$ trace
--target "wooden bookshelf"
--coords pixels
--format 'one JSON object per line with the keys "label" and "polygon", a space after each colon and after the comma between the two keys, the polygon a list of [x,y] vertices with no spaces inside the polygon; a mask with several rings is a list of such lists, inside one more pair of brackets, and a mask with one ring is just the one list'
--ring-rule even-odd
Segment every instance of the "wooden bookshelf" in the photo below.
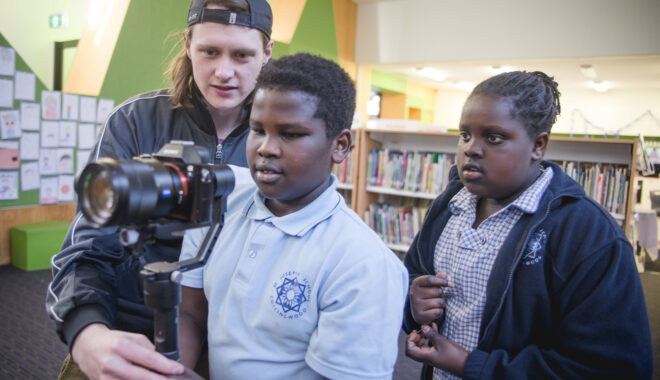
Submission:
{"label": "wooden bookshelf", "polygon": [[[419,192],[373,185],[369,180],[369,156],[374,149],[401,151],[435,152],[448,155],[455,154],[459,136],[457,132],[445,132],[430,130],[411,130],[362,128],[356,132],[358,142],[353,162],[354,166],[352,196],[352,208],[362,217],[371,216],[369,209],[372,204],[392,205],[413,204],[420,204],[422,209],[436,197],[438,193]],[[567,161],[588,165],[614,166],[626,168],[625,197],[622,209],[618,212],[611,212],[629,237],[634,183],[636,172],[636,161],[635,154],[637,147],[637,139],[615,139],[551,137],[544,159],[561,163]],[[385,240],[392,249],[401,252],[405,251],[407,245],[389,237]]]}

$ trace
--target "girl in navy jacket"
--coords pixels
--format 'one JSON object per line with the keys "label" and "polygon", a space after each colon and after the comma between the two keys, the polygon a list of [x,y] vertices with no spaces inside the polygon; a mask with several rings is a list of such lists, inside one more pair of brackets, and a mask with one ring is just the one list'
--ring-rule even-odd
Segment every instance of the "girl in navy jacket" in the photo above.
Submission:
{"label": "girl in navy jacket", "polygon": [[548,141],[550,130],[560,111],[557,83],[541,72],[510,72],[493,77],[479,84],[467,99],[461,117],[456,166],[452,168],[447,188],[433,203],[405,259],[411,283],[405,310],[404,328],[409,334],[405,351],[408,356],[425,364],[421,377],[444,379],[460,377],[468,379],[507,378],[650,378],[653,370],[652,344],[645,302],[630,243],[609,213],[587,196],[581,187],[553,163],[542,160]]}

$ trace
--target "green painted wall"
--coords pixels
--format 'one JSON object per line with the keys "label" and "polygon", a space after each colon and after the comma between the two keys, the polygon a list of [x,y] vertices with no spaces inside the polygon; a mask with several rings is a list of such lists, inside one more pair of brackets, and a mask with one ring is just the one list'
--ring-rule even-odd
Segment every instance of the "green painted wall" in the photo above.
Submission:
{"label": "green painted wall", "polygon": [[172,47],[176,45],[178,34],[186,28],[186,19],[189,5],[189,1],[177,0],[131,0],[116,44],[99,97],[115,99],[115,105],[139,93],[169,86],[169,80],[162,76],[170,60],[180,49],[172,51]]}
{"label": "green painted wall", "polygon": [[338,61],[338,51],[334,19],[332,0],[307,0],[296,30],[290,44],[286,44],[278,42],[275,43],[273,54],[274,58],[301,52],[306,52],[319,55],[331,60]]}
{"label": "green painted wall", "polygon": [[[21,191],[20,176],[20,169],[11,169],[7,171],[10,171],[14,170],[19,171],[18,198],[17,200],[0,200],[0,208],[18,206],[34,205],[39,204],[39,190]],[[27,64],[20,55],[16,51],[15,62],[16,71],[30,72],[35,73]],[[41,103],[41,92],[48,89],[40,79],[36,76],[35,87],[35,103]],[[3,35],[0,32],[0,46],[7,47],[12,47]],[[20,102],[22,101],[15,100],[13,109],[20,109]],[[0,78],[5,79],[13,79],[13,77],[4,76],[0,75]],[[19,138],[5,141],[19,141]]]}
{"label": "green painted wall", "polygon": [[406,80],[401,77],[391,74],[376,70],[371,70],[371,85],[385,91],[400,93],[406,93],[407,89],[407,85]]}
{"label": "green painted wall", "polygon": [[[162,76],[169,62],[180,49],[171,50],[177,43],[178,32],[184,31],[189,2],[180,0],[134,0],[130,3],[99,97],[115,99],[116,105],[139,93],[169,86],[169,79]],[[273,52],[274,58],[299,52],[310,52],[337,61],[338,53],[332,5],[332,0],[308,0],[304,9],[296,31],[290,44],[275,42]]]}

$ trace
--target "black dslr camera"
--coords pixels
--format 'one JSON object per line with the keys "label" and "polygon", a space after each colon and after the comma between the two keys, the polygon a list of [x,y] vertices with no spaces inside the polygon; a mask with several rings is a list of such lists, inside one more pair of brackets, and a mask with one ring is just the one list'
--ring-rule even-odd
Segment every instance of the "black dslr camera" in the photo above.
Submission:
{"label": "black dslr camera", "polygon": [[77,182],[76,189],[79,199],[79,207],[88,220],[96,226],[121,226],[120,241],[136,255],[141,255],[143,244],[153,238],[157,232],[175,232],[208,225],[208,230],[194,258],[177,262],[155,262],[146,264],[140,273],[144,286],[144,303],[154,309],[154,342],[157,350],[172,359],[178,360],[178,306],[181,300],[181,273],[204,265],[211,252],[223,225],[226,206],[226,196],[234,189],[235,179],[233,172],[227,165],[207,165],[208,154],[203,148],[194,146],[192,142],[174,140],[152,155],[143,155],[131,160],[117,160],[104,158],[85,166]]}
{"label": "black dslr camera", "polygon": [[134,159],[122,160],[103,158],[86,166],[79,177],[76,190],[79,196],[79,207],[90,222],[98,226],[118,225],[123,226],[138,226],[156,222],[166,223],[176,221],[198,225],[212,220],[214,199],[230,194],[234,187],[234,175],[227,165],[207,165],[208,152],[200,147],[194,146],[192,142],[173,140],[153,155],[142,155]]}

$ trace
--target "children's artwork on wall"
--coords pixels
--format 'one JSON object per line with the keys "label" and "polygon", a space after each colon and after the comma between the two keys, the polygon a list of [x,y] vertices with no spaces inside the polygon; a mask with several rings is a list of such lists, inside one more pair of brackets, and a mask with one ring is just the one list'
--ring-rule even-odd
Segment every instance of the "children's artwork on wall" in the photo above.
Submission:
{"label": "children's artwork on wall", "polygon": [[96,120],[96,98],[92,97],[82,96],[80,98],[80,122],[87,122],[94,123]]}
{"label": "children's artwork on wall", "polygon": [[96,121],[99,123],[103,123],[114,107],[114,100],[110,99],[99,99],[98,104],[96,117]]}
{"label": "children's artwork on wall", "polygon": [[37,189],[39,188],[40,182],[38,163],[36,162],[28,162],[21,164],[20,178],[21,180],[21,191],[25,191]]}
{"label": "children's artwork on wall", "polygon": [[14,98],[17,100],[21,100],[34,101],[35,97],[36,76],[32,73],[17,71],[15,77],[15,89]]}
{"label": "children's artwork on wall", "polygon": [[58,195],[58,202],[72,202],[74,199],[74,177],[71,175],[60,175],[58,181],[59,188]]}
{"label": "children's artwork on wall", "polygon": [[39,166],[39,171],[41,175],[57,174],[57,149],[40,149]]}
{"label": "children's artwork on wall", "polygon": [[7,111],[0,111],[0,131],[3,139],[7,139],[16,138],[21,136],[21,132],[20,115],[18,110],[11,110]]}
{"label": "children's artwork on wall", "polygon": [[93,124],[83,123],[78,124],[78,148],[83,149],[88,149],[93,147],[96,140],[95,132],[95,128]]}
{"label": "children's artwork on wall", "polygon": [[21,128],[24,131],[28,130],[32,130],[39,131],[40,115],[40,105],[36,103],[26,102],[21,102],[20,108],[20,112]]}
{"label": "children's artwork on wall", "polygon": [[69,120],[78,120],[79,112],[79,100],[80,96],[78,95],[62,93],[62,119]]}
{"label": "children's artwork on wall", "polygon": [[5,172],[0,172],[0,200],[9,200],[18,199],[18,171],[9,171]]}
{"label": "children's artwork on wall", "polygon": [[39,158],[39,133],[23,133],[20,139],[20,160],[35,160]]}
{"label": "children's artwork on wall", "polygon": [[87,164],[91,150],[83,150],[79,149],[76,153],[76,176],[79,176],[82,171]]}
{"label": "children's artwork on wall", "polygon": [[41,147],[57,147],[59,143],[59,122],[55,121],[41,121]]}
{"label": "children's artwork on wall", "polygon": [[69,148],[62,148],[57,150],[57,170],[58,174],[73,174],[73,149]]}
{"label": "children's artwork on wall", "polygon": [[[95,96],[50,90],[29,67],[19,52],[9,46],[0,46],[0,174],[4,182],[8,183],[0,197],[0,208],[34,206],[75,201],[75,174],[79,174],[87,164],[105,120],[115,107],[115,100],[107,98],[101,99]],[[4,40],[0,32],[0,40]]]}
{"label": "children's artwork on wall", "polygon": [[59,121],[59,146],[64,147],[76,147],[76,122],[70,121]]}
{"label": "children's artwork on wall", "polygon": [[49,91],[43,90],[41,96],[41,100],[42,118],[48,120],[56,120],[60,119],[60,113],[61,93],[58,91]]}
{"label": "children's artwork on wall", "polygon": [[0,79],[0,107],[7,108],[13,108],[13,80],[4,79]]}
{"label": "children's artwork on wall", "polygon": [[18,141],[0,141],[0,169],[18,169],[20,161]]}
{"label": "children's artwork on wall", "polygon": [[13,76],[15,71],[15,60],[16,62],[15,53],[15,49],[8,47],[0,47],[0,75]]}
{"label": "children's artwork on wall", "polygon": [[59,192],[59,177],[42,177],[40,181],[40,204],[53,204],[57,203]]}

